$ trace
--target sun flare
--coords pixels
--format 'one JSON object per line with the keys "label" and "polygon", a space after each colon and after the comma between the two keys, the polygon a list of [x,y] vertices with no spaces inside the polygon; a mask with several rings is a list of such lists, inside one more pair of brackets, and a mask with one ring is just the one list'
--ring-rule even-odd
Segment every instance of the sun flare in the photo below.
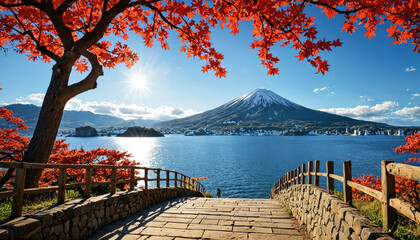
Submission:
{"label": "sun flare", "polygon": [[135,92],[150,92],[150,90],[148,86],[150,84],[149,80],[150,76],[141,71],[137,70],[132,70],[128,76],[128,84],[131,90],[132,90]]}

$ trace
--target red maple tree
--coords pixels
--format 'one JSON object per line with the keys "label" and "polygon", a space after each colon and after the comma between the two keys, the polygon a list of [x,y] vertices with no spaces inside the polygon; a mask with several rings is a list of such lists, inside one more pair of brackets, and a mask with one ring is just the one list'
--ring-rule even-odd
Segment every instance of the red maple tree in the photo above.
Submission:
{"label": "red maple tree", "polygon": [[[48,160],[48,163],[55,164],[95,164],[118,165],[140,165],[136,161],[130,160],[131,155],[125,152],[100,148],[87,151],[83,149],[69,149],[69,144],[65,143],[65,139],[55,141],[53,150]],[[0,110],[0,121],[3,119],[10,126],[7,128],[0,128],[0,161],[21,162],[30,139],[19,134],[19,130],[26,130],[27,128],[24,124],[23,120],[12,116],[12,112],[2,107]],[[38,183],[41,187],[54,185],[58,185],[58,169],[44,169]],[[67,169],[67,181],[72,182],[81,182],[85,181],[85,169]],[[1,170],[0,188],[5,187],[10,188],[9,180],[14,178],[14,169]],[[103,181],[110,178],[111,174],[111,169],[95,169],[92,175],[93,181]],[[128,179],[130,176],[130,170],[117,170],[117,179]],[[128,187],[126,183],[125,188]]]}
{"label": "red maple tree", "polygon": [[[34,133],[23,160],[27,162],[46,162],[52,150],[65,105],[70,99],[83,92],[96,88],[98,77],[103,74],[103,67],[112,68],[121,63],[129,67],[138,60],[137,55],[124,43],[129,37],[129,32],[142,36],[145,46],[152,47],[156,38],[162,49],[169,49],[168,39],[170,31],[174,32],[182,45],[180,50],[188,56],[201,59],[204,63],[202,72],[214,71],[216,76],[222,77],[226,76],[226,69],[220,64],[224,56],[214,48],[210,38],[213,28],[228,28],[233,35],[239,33],[239,23],[248,22],[253,25],[251,49],[256,49],[261,62],[268,70],[269,75],[279,74],[276,65],[280,60],[270,51],[274,45],[287,46],[296,49],[298,59],[307,61],[323,74],[328,70],[328,62],[320,57],[320,52],[329,51],[342,44],[339,39],[329,40],[319,37],[313,16],[306,14],[305,10],[309,5],[321,9],[330,19],[337,14],[344,15],[343,31],[353,33],[360,23],[366,30],[366,36],[373,38],[377,25],[388,22],[388,36],[395,38],[395,43],[411,42],[414,46],[414,51],[419,52],[420,20],[420,3],[416,0],[351,0],[347,1],[329,0],[252,0],[211,0],[193,0],[188,2],[172,0],[0,0],[0,47],[12,46],[18,53],[26,54],[30,60],[54,61],[50,84],[46,93]],[[68,81],[74,65],[79,72],[90,71],[87,77],[73,84]],[[25,186],[33,187],[41,175],[39,171],[30,170]]]}

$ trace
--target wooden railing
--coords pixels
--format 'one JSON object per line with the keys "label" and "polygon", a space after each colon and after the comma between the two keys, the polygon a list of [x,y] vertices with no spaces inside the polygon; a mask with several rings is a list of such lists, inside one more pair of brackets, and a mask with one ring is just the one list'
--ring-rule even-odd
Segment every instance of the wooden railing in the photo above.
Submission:
{"label": "wooden railing", "polygon": [[[16,169],[15,178],[13,186],[13,190],[3,191],[0,192],[0,199],[8,198],[12,197],[12,208],[11,217],[18,217],[22,215],[23,198],[25,194],[36,194],[48,192],[54,192],[58,191],[58,204],[64,203],[66,191],[64,190],[79,187],[84,187],[84,197],[88,199],[91,195],[91,190],[92,186],[101,185],[110,185],[110,193],[113,194],[116,192],[116,184],[130,184],[130,190],[133,190],[138,181],[144,181],[144,189],[148,190],[150,182],[156,182],[156,187],[161,189],[161,182],[165,181],[165,187],[180,187],[192,189],[204,193],[205,189],[203,185],[189,177],[175,171],[166,170],[155,168],[149,168],[137,166],[132,166],[124,165],[120,166],[108,165],[70,164],[53,164],[25,163],[0,162],[0,168],[12,168]],[[54,186],[24,189],[25,178],[27,169],[59,169],[58,185]],[[85,182],[77,182],[67,183],[67,169],[85,169]],[[93,181],[92,174],[94,169],[110,169],[111,173],[110,180],[106,181]],[[126,179],[117,179],[117,169],[126,170],[130,170],[130,178]],[[156,178],[152,179],[148,177],[151,170],[156,174]],[[135,175],[136,171],[140,171],[141,178]],[[164,178],[160,177],[162,173],[166,173]]]}
{"label": "wooden railing", "polygon": [[[351,161],[347,161],[343,162],[343,176],[334,175],[334,162],[330,161],[326,161],[326,172],[324,173],[319,171],[320,161],[315,161],[315,169],[313,169],[314,163],[310,160],[308,163],[308,170],[306,170],[306,163],[296,169],[288,172],[274,185],[272,191],[280,191],[287,188],[292,185],[297,184],[313,184],[319,187],[319,176],[326,177],[326,186],[329,193],[334,192],[334,179],[343,183],[343,190],[344,202],[350,205],[352,204],[352,188],[356,189],[366,194],[371,196],[380,201],[382,205],[383,223],[383,228],[387,230],[396,228],[397,222],[397,211],[420,225],[420,212],[404,200],[396,197],[395,184],[395,176],[406,178],[416,181],[420,181],[420,167],[405,164],[395,163],[392,161],[381,161],[381,174],[382,192],[357,183],[352,180],[351,165]],[[314,181],[311,180],[314,175]],[[306,181],[306,176],[309,179]]]}

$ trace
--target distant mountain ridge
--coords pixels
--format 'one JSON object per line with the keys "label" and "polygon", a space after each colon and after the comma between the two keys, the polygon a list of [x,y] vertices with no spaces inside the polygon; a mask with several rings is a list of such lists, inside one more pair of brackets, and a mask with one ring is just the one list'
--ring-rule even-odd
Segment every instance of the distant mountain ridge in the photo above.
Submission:
{"label": "distant mountain ridge", "polygon": [[[60,126],[60,130],[74,129],[78,127],[85,126],[89,126],[97,128],[101,128],[113,126],[118,127],[143,126],[148,127],[158,121],[152,120],[135,119],[133,120],[125,120],[121,118],[116,117],[102,114],[96,114],[89,111],[72,111],[64,110],[63,117]],[[29,127],[28,133],[32,133],[36,125],[39,114],[41,108],[35,105],[29,104],[12,104],[3,107],[14,112],[13,116],[19,117],[25,121],[25,125]],[[0,122],[0,126],[5,124]]]}
{"label": "distant mountain ridge", "polygon": [[199,114],[184,118],[157,123],[153,126],[159,129],[174,129],[178,130],[187,129],[198,129],[202,128],[218,130],[232,130],[239,128],[281,129],[294,127],[298,125],[302,125],[310,129],[320,127],[343,126],[373,125],[380,126],[385,126],[387,124],[364,121],[310,109],[286,99],[267,89],[256,89],[214,109]]}

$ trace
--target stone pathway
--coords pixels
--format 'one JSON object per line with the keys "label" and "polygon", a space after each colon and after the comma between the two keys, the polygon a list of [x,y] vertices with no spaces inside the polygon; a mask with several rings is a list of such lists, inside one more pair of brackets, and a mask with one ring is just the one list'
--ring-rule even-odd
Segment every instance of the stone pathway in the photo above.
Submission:
{"label": "stone pathway", "polygon": [[299,227],[295,219],[288,215],[280,204],[276,200],[262,199],[235,199],[193,198],[178,198],[173,200],[159,204],[137,213],[125,219],[118,221],[99,230],[89,239],[160,239],[164,240],[169,239],[269,239],[287,239],[300,240],[307,239],[305,231]]}

